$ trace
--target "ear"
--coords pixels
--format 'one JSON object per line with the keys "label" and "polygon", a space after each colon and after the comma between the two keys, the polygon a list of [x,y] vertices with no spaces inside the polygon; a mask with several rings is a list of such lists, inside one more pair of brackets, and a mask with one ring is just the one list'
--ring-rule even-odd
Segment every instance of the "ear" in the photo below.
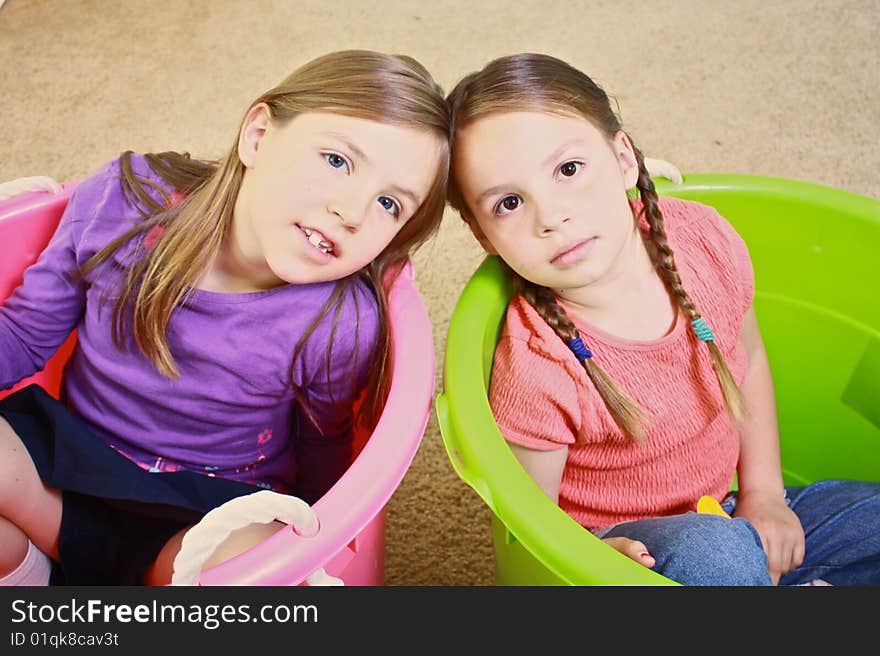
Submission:
{"label": "ear", "polygon": [[636,186],[639,175],[639,170],[638,161],[633,147],[627,135],[622,131],[618,131],[614,136],[612,140],[612,148],[615,154],[620,167],[626,189],[630,189]]}
{"label": "ear", "polygon": [[477,222],[473,217],[463,214],[462,217],[470,229],[472,233],[482,247],[488,254],[497,255],[497,250],[492,245],[487,238]]}
{"label": "ear", "polygon": [[252,167],[261,141],[271,123],[271,116],[269,108],[265,103],[259,103],[250,109],[244,119],[240,131],[238,146],[238,155],[241,162],[248,168]]}

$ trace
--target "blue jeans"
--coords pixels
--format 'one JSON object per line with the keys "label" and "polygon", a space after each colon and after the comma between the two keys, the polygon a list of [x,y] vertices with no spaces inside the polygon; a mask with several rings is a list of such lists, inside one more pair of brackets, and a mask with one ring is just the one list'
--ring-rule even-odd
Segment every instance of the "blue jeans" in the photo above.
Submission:
{"label": "blue jeans", "polygon": [[[779,585],[796,585],[820,578],[834,585],[880,585],[880,483],[837,480],[826,480],[804,487],[793,487],[786,490],[787,501],[800,520],[805,533],[806,547],[804,563],[780,578]],[[657,562],[652,570],[685,585],[771,585],[766,556],[757,532],[747,520],[740,518],[729,519],[715,515],[690,512],[680,515],[646,519],[614,525],[602,538],[620,536],[643,542]],[[730,495],[722,505],[728,514],[734,514],[736,495]]]}

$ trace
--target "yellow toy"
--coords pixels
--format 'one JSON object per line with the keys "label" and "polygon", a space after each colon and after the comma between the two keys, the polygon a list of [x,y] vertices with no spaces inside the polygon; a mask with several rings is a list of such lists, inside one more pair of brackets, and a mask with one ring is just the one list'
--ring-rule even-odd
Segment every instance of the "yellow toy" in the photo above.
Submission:
{"label": "yellow toy", "polygon": [[727,518],[731,518],[723,509],[717,500],[713,497],[704,495],[698,500],[697,507],[697,512],[699,513],[720,515]]}

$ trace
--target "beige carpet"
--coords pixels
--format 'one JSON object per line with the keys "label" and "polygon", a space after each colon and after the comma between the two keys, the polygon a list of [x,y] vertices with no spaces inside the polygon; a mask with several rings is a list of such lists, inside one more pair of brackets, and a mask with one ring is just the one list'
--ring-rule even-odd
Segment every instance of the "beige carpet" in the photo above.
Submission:
{"label": "beige carpet", "polygon": [[[82,177],[124,149],[143,151],[185,149],[197,155],[217,157],[226,149],[249,102],[306,60],[331,50],[357,47],[410,54],[426,65],[446,88],[493,57],[521,50],[547,52],[581,67],[618,98],[625,126],[646,154],[675,161],[686,172],[754,173],[806,180],[880,198],[878,127],[880,123],[880,23],[877,0],[612,1],[608,0],[445,1],[379,0],[337,2],[268,0],[8,0],[0,8],[0,129],[3,139],[0,181],[35,174],[64,180]],[[447,460],[433,415],[418,455],[388,507],[386,582],[399,585],[464,585],[494,582],[488,512],[474,493],[458,480]],[[478,247],[451,211],[439,237],[416,256],[417,279],[433,321],[437,363],[441,364],[448,321],[459,292],[482,256]]]}

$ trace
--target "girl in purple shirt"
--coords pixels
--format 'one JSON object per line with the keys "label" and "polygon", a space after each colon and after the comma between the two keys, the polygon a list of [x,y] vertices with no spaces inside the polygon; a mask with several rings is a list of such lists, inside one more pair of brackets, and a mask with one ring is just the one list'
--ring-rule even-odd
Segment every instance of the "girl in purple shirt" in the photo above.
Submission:
{"label": "girl in purple shirt", "polygon": [[[50,244],[0,310],[0,389],[6,389],[41,368],[74,328],[78,343],[66,370],[60,403],[33,385],[0,401],[0,577],[23,581],[23,568],[37,567],[36,547],[56,562],[52,582],[83,585],[167,583],[182,536],[204,513],[230,499],[263,488],[292,493],[312,503],[328,489],[351,463],[353,426],[376,420],[388,387],[389,327],[384,282],[436,228],[443,213],[449,157],[449,118],[441,89],[422,66],[410,58],[365,51],[342,51],[314,59],[257,99],[246,113],[231,151],[219,162],[198,161],[179,153],[136,155],[128,151],[83,182],[74,193]],[[279,527],[255,523],[221,546],[204,566],[214,566],[257,543]],[[362,392],[358,415],[351,409]]]}

